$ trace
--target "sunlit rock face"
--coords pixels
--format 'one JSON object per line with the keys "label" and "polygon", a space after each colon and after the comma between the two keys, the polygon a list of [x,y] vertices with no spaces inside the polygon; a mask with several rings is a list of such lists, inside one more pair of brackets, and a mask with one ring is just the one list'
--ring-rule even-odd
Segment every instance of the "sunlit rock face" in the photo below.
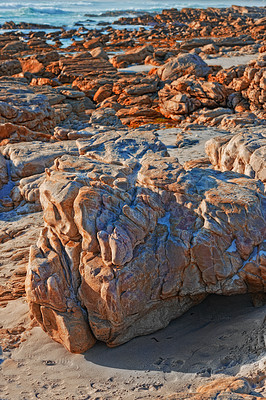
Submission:
{"label": "sunlit rock face", "polygon": [[255,131],[245,133],[241,132],[233,136],[229,135],[223,138],[219,137],[211,139],[206,143],[205,149],[214,167],[222,171],[230,171],[230,170],[247,175],[253,178],[259,179],[266,184],[266,127],[261,127]]}
{"label": "sunlit rock face", "polygon": [[65,155],[56,159],[52,168],[46,171],[46,177],[40,188],[40,196],[45,224],[38,241],[31,249],[26,281],[26,292],[31,311],[42,327],[53,339],[61,343],[71,352],[84,352],[94,344],[96,339],[106,342],[110,346],[119,345],[136,336],[149,333],[166,326],[171,321],[202,300],[210,293],[229,295],[241,293],[266,291],[266,203],[262,182],[237,173],[195,168],[186,172],[175,158],[169,157],[165,146],[151,132],[139,131],[112,131],[99,134],[90,139],[77,139],[79,155]]}

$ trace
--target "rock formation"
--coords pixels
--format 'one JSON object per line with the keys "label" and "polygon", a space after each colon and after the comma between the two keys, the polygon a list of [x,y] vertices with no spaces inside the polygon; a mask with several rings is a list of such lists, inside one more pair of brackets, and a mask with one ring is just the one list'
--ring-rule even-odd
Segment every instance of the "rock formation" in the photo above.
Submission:
{"label": "rock formation", "polygon": [[52,168],[46,170],[46,177],[40,188],[40,198],[43,209],[45,225],[37,244],[31,247],[26,282],[26,290],[31,312],[45,331],[55,340],[61,343],[71,352],[82,353],[93,345],[96,339],[106,342],[110,346],[119,345],[138,335],[146,334],[166,326],[171,321],[202,300],[210,293],[229,295],[241,293],[266,291],[266,201],[261,182],[236,173],[194,168],[186,172],[175,158],[169,156],[164,145],[151,132],[135,131],[110,131],[97,134],[90,139],[77,139],[79,155],[66,155],[56,159]]}
{"label": "rock formation", "polygon": [[260,129],[257,133],[254,129],[252,133],[240,133],[233,136],[230,135],[211,139],[207,142],[205,148],[206,152],[209,157],[212,164],[215,168],[224,171],[233,171],[250,176],[250,177],[258,179],[266,183],[266,130]]}
{"label": "rock formation", "polygon": [[47,100],[44,96],[35,93],[25,82],[19,80],[15,80],[11,78],[2,78],[0,85],[0,124],[11,122],[17,125],[21,125],[32,130],[45,132],[49,132],[55,125],[53,121],[54,113]]}

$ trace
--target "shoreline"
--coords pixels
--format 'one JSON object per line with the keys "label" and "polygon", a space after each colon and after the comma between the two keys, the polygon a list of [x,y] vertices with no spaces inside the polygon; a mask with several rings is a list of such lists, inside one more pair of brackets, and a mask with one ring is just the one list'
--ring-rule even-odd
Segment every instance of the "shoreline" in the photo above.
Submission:
{"label": "shoreline", "polygon": [[[72,29],[78,26],[83,26],[87,25],[88,29],[94,29],[103,25],[111,25],[115,24],[118,17],[119,24],[125,24],[126,20],[136,19],[145,15],[151,17],[161,13],[167,9],[164,7],[155,7],[151,9],[145,9],[141,8],[129,10],[130,9],[119,9],[106,11],[100,10],[96,12],[79,11],[76,16],[74,11],[57,8],[54,9],[54,14],[55,16],[62,14],[61,17],[65,17],[69,14],[72,14],[71,18],[65,19],[63,23],[59,24],[53,24],[53,28],[63,29]],[[14,9],[10,8],[10,17],[5,17],[6,11],[2,17],[0,12],[0,29],[9,21],[18,25],[21,24],[25,25],[30,24],[36,27],[32,29],[45,29],[47,18],[51,18],[53,16],[51,8],[41,6],[41,8],[28,7],[30,14],[28,17],[24,17],[12,15]],[[216,5],[214,0],[214,4],[207,4],[202,7],[194,6],[196,7],[186,7],[189,9],[199,9],[204,11],[210,9],[226,10],[229,7],[247,7],[251,9],[266,9],[266,2],[263,6],[260,2],[254,4],[239,2],[239,4],[224,4],[220,7]],[[174,9],[180,11],[187,8],[182,6],[178,7],[174,5],[168,9]],[[77,21],[71,23],[74,17]],[[36,13],[35,16],[31,12]],[[39,20],[36,24],[36,19]],[[151,28],[153,23],[151,23]]]}

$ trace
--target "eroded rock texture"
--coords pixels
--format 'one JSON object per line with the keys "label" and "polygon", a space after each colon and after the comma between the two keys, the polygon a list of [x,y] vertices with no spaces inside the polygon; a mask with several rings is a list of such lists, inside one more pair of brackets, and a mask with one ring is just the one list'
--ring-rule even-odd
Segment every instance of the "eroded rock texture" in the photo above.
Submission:
{"label": "eroded rock texture", "polygon": [[45,226],[36,245],[31,247],[26,283],[27,296],[31,311],[46,332],[72,352],[83,352],[93,345],[96,339],[106,342],[110,346],[119,345],[138,335],[146,334],[163,327],[211,293],[228,295],[241,293],[266,291],[266,202],[261,182],[234,173],[195,168],[186,172],[175,158],[169,157],[165,147],[152,133],[132,131],[125,132],[113,131],[84,140],[77,140],[79,156],[65,155],[55,160],[54,166],[46,172],[46,177],[40,188],[40,196],[44,214]]}
{"label": "eroded rock texture", "polygon": [[210,159],[210,160],[214,167],[222,171],[233,171],[250,176],[250,177],[258,179],[266,183],[266,129],[260,128],[259,130],[251,132],[242,132],[232,136],[231,135],[220,137],[210,139],[206,144],[205,150]]}
{"label": "eroded rock texture", "polygon": [[[51,130],[55,125],[53,121],[54,113],[45,97],[34,93],[25,82],[15,80],[11,78],[2,78],[0,86],[0,123],[4,130],[4,132],[0,131],[0,139],[4,139],[12,134],[10,127],[6,128],[4,124],[11,122],[16,125],[22,126],[31,130],[45,132]],[[18,135],[26,135],[22,130]]]}

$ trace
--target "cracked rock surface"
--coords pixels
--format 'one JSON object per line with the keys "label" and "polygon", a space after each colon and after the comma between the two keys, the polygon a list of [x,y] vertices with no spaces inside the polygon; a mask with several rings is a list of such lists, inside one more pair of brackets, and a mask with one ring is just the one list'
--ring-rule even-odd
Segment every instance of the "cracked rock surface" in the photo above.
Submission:
{"label": "cracked rock surface", "polygon": [[89,139],[77,139],[78,155],[67,154],[55,160],[54,166],[46,171],[46,177],[40,187],[40,200],[43,208],[45,227],[41,232],[37,245],[31,247],[26,280],[26,292],[31,311],[42,327],[52,338],[61,343],[71,352],[81,353],[93,346],[96,338],[112,346],[119,345],[136,336],[146,334],[161,328],[212,293],[226,295],[265,292],[266,262],[266,209],[263,183],[235,173],[195,168],[186,172],[174,157],[169,157],[166,148],[152,132],[135,131],[113,131],[101,133]]}

